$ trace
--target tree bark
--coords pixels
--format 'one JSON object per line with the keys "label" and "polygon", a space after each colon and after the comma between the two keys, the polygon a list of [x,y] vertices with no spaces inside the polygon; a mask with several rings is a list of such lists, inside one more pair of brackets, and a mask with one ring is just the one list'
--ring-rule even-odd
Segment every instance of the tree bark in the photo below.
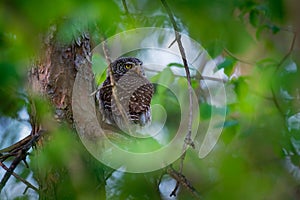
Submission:
{"label": "tree bark", "polygon": [[[71,132],[75,132],[75,127],[72,108],[72,95],[75,79],[79,70],[85,72],[90,75],[92,71],[91,66],[91,42],[88,34],[83,32],[79,34],[69,43],[67,43],[59,37],[59,31],[56,26],[52,26],[44,39],[44,43],[39,60],[35,66],[31,68],[29,75],[29,84],[34,94],[37,94],[47,99],[55,110],[53,114],[56,122],[63,122],[59,124],[67,124]],[[105,192],[104,188],[105,182],[102,165],[88,154],[79,141],[77,141],[76,152],[79,154],[75,154],[71,164],[63,166],[55,167],[45,170],[40,168],[39,163],[34,163],[35,167],[34,175],[39,185],[40,191],[40,199],[59,199],[63,198],[74,199],[88,191],[87,196],[96,197],[99,199],[105,199]],[[53,128],[48,122],[44,123],[39,117],[38,111],[35,106],[32,102],[31,114],[31,122],[33,129],[33,134],[37,134],[41,130],[48,132],[39,143],[34,156],[40,156],[44,143],[51,141],[51,132]],[[78,166],[84,169],[78,173],[87,172],[83,175],[76,174]],[[87,76],[87,81],[92,82],[89,85],[93,86],[94,80],[88,80],[92,78]],[[88,176],[83,179],[82,176]],[[73,183],[76,178],[77,182]]]}

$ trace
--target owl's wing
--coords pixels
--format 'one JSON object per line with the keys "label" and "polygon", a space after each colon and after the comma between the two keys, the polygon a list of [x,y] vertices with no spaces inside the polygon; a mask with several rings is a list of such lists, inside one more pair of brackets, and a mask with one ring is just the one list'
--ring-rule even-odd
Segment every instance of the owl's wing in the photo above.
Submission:
{"label": "owl's wing", "polygon": [[139,124],[144,125],[151,120],[151,116],[150,105],[152,97],[154,92],[154,88],[152,84],[148,82],[148,84],[143,85],[136,89],[134,93],[131,95],[129,103],[129,109],[130,119],[136,123],[141,123]]}
{"label": "owl's wing", "polygon": [[112,87],[110,84],[110,83],[109,79],[106,79],[103,83],[98,90],[98,91],[96,94],[96,98],[98,102],[100,111],[102,116],[102,120],[106,122],[107,123],[112,124],[113,122],[112,116],[111,113],[111,101],[112,91]]}

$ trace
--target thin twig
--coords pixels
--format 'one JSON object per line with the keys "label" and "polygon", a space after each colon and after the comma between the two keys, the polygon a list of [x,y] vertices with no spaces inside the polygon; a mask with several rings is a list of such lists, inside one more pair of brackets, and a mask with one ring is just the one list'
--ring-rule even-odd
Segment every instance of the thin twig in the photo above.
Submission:
{"label": "thin twig", "polygon": [[106,61],[107,61],[108,65],[110,65],[112,61],[111,60],[109,53],[108,46],[107,48],[107,43],[105,39],[106,38],[102,38],[103,40],[102,45],[103,43],[102,47]]}
{"label": "thin twig", "polygon": [[[27,187],[32,189],[36,191],[37,192],[39,191],[38,188],[37,188],[31,184],[31,183],[27,181],[23,178],[19,176],[19,175],[14,172],[12,172],[12,175],[19,180],[24,183]],[[0,161],[0,165],[4,170],[8,171],[9,169],[8,167],[1,162]]]}
{"label": "thin twig", "polygon": [[20,148],[29,141],[30,141],[32,136],[30,135],[28,135],[28,136],[14,144],[10,146],[0,150],[0,153],[9,152],[14,152],[15,150]]}
{"label": "thin twig", "polygon": [[6,172],[1,180],[0,185],[0,194],[2,190],[11,176],[15,169],[21,161],[25,159],[26,157],[26,153],[21,150],[20,152],[19,150],[19,155],[15,157],[15,158],[10,166],[6,171]]}
{"label": "thin twig", "polygon": [[273,99],[272,97],[275,106],[279,112],[281,114],[279,115],[283,117],[283,121],[284,120],[286,119],[286,115],[281,107],[279,102],[277,98],[275,92],[275,88],[274,90],[273,86],[271,86],[271,91],[272,95]]}
{"label": "thin twig", "polygon": [[159,185],[161,184],[163,176],[164,176],[165,172],[166,171],[162,171],[162,173],[161,173],[157,182],[157,187],[159,190]]}
{"label": "thin twig", "polygon": [[[274,72],[274,77],[276,77],[279,70],[282,65],[290,55],[292,52],[294,48],[295,42],[297,37],[297,33],[295,32],[293,32],[293,37],[292,42],[289,49],[287,53],[281,60],[276,67],[275,71]],[[275,106],[285,121],[285,119],[286,115],[281,107],[279,102],[276,96],[275,91],[274,84],[271,84],[271,91],[273,99]]]}
{"label": "thin twig", "polygon": [[277,66],[276,68],[276,72],[275,73],[279,70],[280,67],[290,55],[292,52],[294,48],[295,43],[297,36],[297,32],[293,32],[293,37],[292,42],[288,51],[286,55],[285,55]]}
{"label": "thin twig", "polygon": [[[191,146],[194,148],[194,144],[191,138],[192,129],[193,111],[193,101],[192,97],[193,91],[192,93],[191,78],[188,63],[183,45],[181,41],[181,34],[179,33],[179,29],[176,22],[173,14],[166,1],[165,0],[161,0],[161,1],[169,16],[171,23],[172,23],[175,34],[175,39],[178,45],[182,60],[185,69],[187,81],[188,81],[189,99],[189,115],[188,128],[188,132],[185,138],[185,140],[183,146],[183,153],[181,156],[180,168],[179,171],[181,175],[183,168],[183,162],[186,154],[185,153],[186,150],[189,144]],[[171,194],[175,196],[179,185],[179,181],[177,180],[176,186]],[[200,78],[202,78],[202,76],[200,73]]]}
{"label": "thin twig", "polygon": [[240,62],[248,65],[253,65],[256,64],[249,61],[244,60],[237,57],[227,49],[225,48],[224,47],[224,51],[227,55]]}
{"label": "thin twig", "polygon": [[[227,81],[227,80],[214,77],[207,76],[201,75],[199,79],[198,76],[190,76],[191,79],[200,80],[207,80],[219,82],[224,83],[228,82]],[[148,66],[143,66],[145,67],[143,68],[149,72],[161,72],[160,70],[156,70],[151,68],[146,67]],[[182,77],[184,76],[174,74],[175,77]]]}
{"label": "thin twig", "polygon": [[133,25],[133,27],[132,28],[136,26],[135,23],[135,21],[133,17],[133,14],[130,13],[128,7],[126,0],[122,0],[122,4],[124,8],[126,17],[127,17],[131,25]]}
{"label": "thin twig", "polygon": [[129,13],[128,7],[126,1],[126,0],[122,0],[123,8],[124,6],[125,14],[128,15]]}
{"label": "thin twig", "polygon": [[174,43],[176,42],[176,37],[170,44],[168,47],[169,48],[171,48]]}
{"label": "thin twig", "polygon": [[[195,189],[189,181],[182,173],[178,172],[171,167],[168,167],[167,172],[170,176],[176,180],[178,185],[180,184],[190,191],[192,194],[196,199],[200,199],[201,198],[198,191]],[[176,196],[176,191],[174,189],[173,192],[169,195],[172,196]],[[178,189],[178,186],[177,187]]]}
{"label": "thin twig", "polygon": [[263,94],[262,94],[259,92],[253,89],[249,88],[249,92],[250,91],[255,95],[265,100],[269,101],[273,101],[273,97],[267,96],[266,96]]}
{"label": "thin twig", "polygon": [[124,108],[121,104],[118,97],[117,92],[117,87],[118,87],[116,82],[115,81],[113,76],[112,73],[111,65],[109,65],[109,73],[111,85],[112,91],[112,96],[115,101],[115,103],[117,107],[117,108],[121,115],[125,123],[125,125],[128,131],[131,133],[131,131],[129,127],[129,123],[126,112]]}
{"label": "thin twig", "polygon": [[109,53],[109,48],[108,48],[106,43],[104,39],[103,46],[103,51],[106,59],[108,63],[108,74],[110,78],[110,84],[112,91],[112,96],[115,101],[116,106],[122,117],[125,123],[125,125],[129,132],[131,133],[131,131],[129,127],[129,123],[126,112],[124,108],[121,104],[117,95],[117,87],[118,87],[117,83],[114,78],[112,71],[112,67],[111,64],[112,62]]}
{"label": "thin twig", "polygon": [[177,41],[181,56],[186,73],[186,76],[188,81],[189,99],[189,108],[190,112],[188,126],[188,133],[186,139],[189,140],[188,143],[189,145],[193,146],[193,142],[191,140],[192,119],[193,114],[193,110],[192,105],[193,105],[192,92],[191,79],[190,72],[188,66],[188,62],[186,57],[185,52],[183,45],[181,41],[181,36],[172,12],[167,3],[165,0],[161,0],[162,3],[166,10],[168,14],[172,24],[175,32],[175,36],[176,40]]}
{"label": "thin twig", "polygon": [[105,176],[107,177],[104,177],[105,181],[107,181],[112,175],[112,174],[117,170],[113,169],[108,173],[109,174]]}
{"label": "thin twig", "polygon": [[[103,42],[102,43],[102,48],[106,62],[107,62],[108,66],[110,65],[112,61],[111,60],[108,49],[107,45],[107,41],[106,41],[104,36],[101,37],[101,38]],[[100,89],[100,87],[98,88],[90,94],[90,96],[94,96]]]}
{"label": "thin twig", "polygon": [[[11,176],[12,174],[13,176],[14,171],[21,161],[25,161],[27,154],[28,150],[32,147],[34,146],[34,145],[40,137],[42,133],[44,133],[43,129],[36,134],[35,135],[31,134],[30,135],[30,140],[26,143],[24,144],[20,142],[17,142],[18,145],[11,145],[14,146],[18,150],[15,155],[15,157],[9,168],[7,168],[6,172],[1,180],[0,185],[0,194],[2,190]],[[23,145],[19,147],[20,144],[22,144]],[[14,149],[13,149],[14,151],[16,150]],[[25,139],[21,140],[22,141]],[[2,164],[2,161],[1,162]]]}

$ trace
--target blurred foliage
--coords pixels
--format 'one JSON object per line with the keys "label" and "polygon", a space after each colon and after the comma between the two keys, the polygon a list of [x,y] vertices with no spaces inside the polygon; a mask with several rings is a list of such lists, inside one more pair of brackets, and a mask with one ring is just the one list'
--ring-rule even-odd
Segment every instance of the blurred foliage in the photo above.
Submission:
{"label": "blurred foliage", "polygon": [[[299,166],[300,156],[300,111],[299,46],[295,43],[293,51],[289,52],[293,36],[293,29],[289,28],[290,18],[287,1],[279,0],[179,0],[167,2],[174,13],[180,30],[199,42],[209,53],[212,58],[223,56],[223,61],[217,66],[230,77],[236,68],[240,68],[239,77],[230,79],[226,84],[236,96],[236,101],[226,104],[226,118],[221,137],[212,152],[203,159],[199,159],[197,150],[188,150],[183,172],[204,199],[299,199],[300,170]],[[105,38],[129,29],[150,26],[172,28],[170,21],[159,0],[126,0],[127,13],[122,1],[68,0],[63,1],[5,0],[0,3],[0,123],[1,133],[0,150],[19,137],[20,129],[18,125],[12,130],[19,111],[27,107],[30,113],[30,107],[25,85],[28,67],[33,59],[39,55],[44,36],[52,25],[58,24],[59,34],[67,44],[83,31],[89,31],[95,45]],[[156,199],[169,196],[169,190],[160,190],[160,186],[170,183],[165,179],[159,184],[160,176],[163,170],[145,174],[131,174],[118,172],[103,166],[91,157],[71,131],[62,125],[58,125],[52,121],[52,110],[43,99],[34,99],[45,127],[51,130],[50,142],[42,149],[32,151],[30,158],[30,170],[23,168],[19,170],[22,177],[27,178],[32,171],[37,181],[46,177],[48,173],[62,167],[66,169],[64,177],[47,177],[57,180],[58,194],[59,198],[70,197],[74,199],[94,199],[104,193],[108,199]],[[168,116],[180,116],[177,99],[167,88],[159,87],[153,101],[165,106]],[[173,82],[184,84],[179,78],[174,76],[170,67],[183,67],[176,63],[170,63],[163,71],[152,77],[152,81],[159,80],[167,84]],[[216,110],[221,109],[207,102],[200,101],[201,134],[212,115],[212,109]],[[105,60],[92,60],[103,67],[93,69],[98,76],[95,81],[99,84],[105,79]],[[170,130],[167,139],[171,139],[178,125],[178,120],[167,117]],[[191,195],[184,187],[180,187],[177,199],[192,199]],[[148,145],[147,150],[161,147],[156,141],[148,140],[142,145]],[[87,166],[85,158],[92,159],[92,164]],[[94,186],[105,179],[106,185]],[[199,87],[199,82],[193,80],[194,88]],[[137,146],[137,151],[144,151],[144,146]],[[0,199],[6,198],[5,194],[0,194]],[[177,161],[173,167],[179,167]],[[228,56],[227,51],[233,54]]]}
{"label": "blurred foliage", "polygon": [[227,57],[229,58],[225,58],[225,60],[217,66],[219,70],[220,69],[224,69],[224,73],[229,76],[232,72],[233,68],[234,67],[236,63],[236,59],[235,59],[231,57]]}
{"label": "blurred foliage", "polygon": [[[30,158],[30,168],[34,173],[36,180],[44,187],[49,189],[52,187],[56,187],[56,198],[70,198],[75,199],[77,198],[92,199],[96,196],[102,197],[105,196],[104,185],[99,185],[103,180],[105,167],[99,162],[89,155],[89,154],[75,135],[71,135],[67,127],[60,127],[60,128],[52,131],[47,143],[45,143],[44,147],[33,152]],[[51,178],[55,184],[55,185],[48,186],[46,181]],[[63,169],[63,172],[59,171]]]}

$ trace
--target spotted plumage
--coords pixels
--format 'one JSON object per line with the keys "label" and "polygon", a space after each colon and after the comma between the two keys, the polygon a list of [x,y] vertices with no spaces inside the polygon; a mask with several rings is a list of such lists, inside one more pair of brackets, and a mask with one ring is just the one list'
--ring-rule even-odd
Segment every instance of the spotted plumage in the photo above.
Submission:
{"label": "spotted plumage", "polygon": [[[125,127],[127,122],[131,125],[135,124],[143,126],[151,122],[151,111],[150,104],[154,90],[153,86],[146,77],[142,65],[143,63],[139,59],[131,57],[124,57],[116,60],[110,64],[114,85],[112,87],[110,74],[108,70],[106,79],[98,91],[96,95],[104,121],[109,124],[116,125],[121,129]],[[126,119],[123,118],[125,113]]]}

